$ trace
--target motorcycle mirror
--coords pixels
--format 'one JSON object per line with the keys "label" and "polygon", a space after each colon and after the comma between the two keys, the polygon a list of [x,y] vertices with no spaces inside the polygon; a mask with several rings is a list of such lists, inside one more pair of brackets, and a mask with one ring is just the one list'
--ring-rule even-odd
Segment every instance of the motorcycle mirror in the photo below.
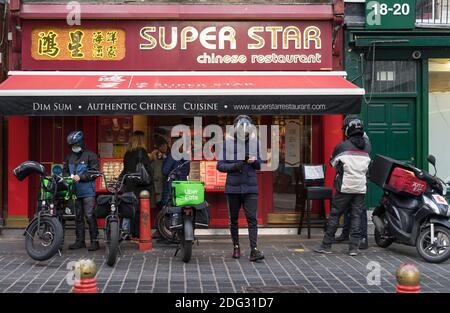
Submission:
{"label": "motorcycle mirror", "polygon": [[429,154],[431,155],[428,155],[427,160],[431,165],[432,163],[432,165],[434,169],[434,176],[436,176],[437,172],[436,168],[435,164],[436,166],[436,159],[433,155]]}
{"label": "motorcycle mirror", "polygon": [[436,164],[436,159],[433,155],[429,154],[431,155],[428,155],[427,160],[429,163],[433,165],[434,168]]}

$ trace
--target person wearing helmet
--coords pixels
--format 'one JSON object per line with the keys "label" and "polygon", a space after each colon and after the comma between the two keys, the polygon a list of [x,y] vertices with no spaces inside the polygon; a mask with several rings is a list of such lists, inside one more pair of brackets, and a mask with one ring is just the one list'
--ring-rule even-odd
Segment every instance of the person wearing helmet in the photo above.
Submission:
{"label": "person wearing helmet", "polygon": [[78,249],[86,247],[85,240],[85,216],[88,223],[91,243],[88,251],[94,251],[99,249],[98,236],[98,230],[94,207],[95,207],[95,198],[96,194],[95,187],[95,178],[91,178],[88,174],[89,170],[99,171],[99,162],[96,154],[86,149],[84,141],[84,135],[82,131],[72,131],[67,137],[67,143],[72,151],[65,159],[63,171],[64,176],[71,176],[76,183],[76,187],[77,203],[75,212],[76,218],[76,239],[75,243],[69,246],[69,249]]}
{"label": "person wearing helmet", "polygon": [[365,208],[365,196],[367,189],[367,173],[371,160],[370,158],[371,146],[364,132],[363,124],[360,119],[351,116],[344,119],[343,128],[346,139],[335,147],[334,151],[331,157],[330,163],[336,170],[336,174],[334,182],[336,190],[324,238],[320,246],[314,248],[314,251],[320,253],[331,253],[331,248],[338,226],[340,216],[348,211],[351,217],[350,228],[349,255],[353,256],[357,256],[361,237],[361,215]]}
{"label": "person wearing helmet", "polygon": [[250,243],[250,261],[256,261],[264,259],[264,255],[257,247],[257,215],[258,193],[258,185],[256,171],[261,169],[261,160],[258,152],[259,142],[254,131],[255,127],[250,117],[245,115],[239,115],[234,121],[234,136],[227,135],[223,147],[223,154],[217,164],[217,170],[221,172],[227,173],[225,192],[227,196],[230,224],[230,231],[234,249],[232,256],[234,258],[240,258],[240,254],[238,223],[239,212],[242,206],[243,206],[247,221]]}
{"label": "person wearing helmet", "polygon": [[[367,211],[365,206],[362,212],[360,221],[361,229],[361,239],[359,247],[360,250],[364,250],[368,249],[368,230]],[[347,213],[344,214],[344,224],[341,233],[339,237],[335,238],[335,242],[338,243],[344,242],[349,240],[350,227],[351,221],[351,217],[348,211]],[[352,116],[347,116],[343,124],[342,130],[346,131],[345,130],[352,118],[357,118]],[[370,142],[368,135],[364,132],[363,138],[368,142]]]}

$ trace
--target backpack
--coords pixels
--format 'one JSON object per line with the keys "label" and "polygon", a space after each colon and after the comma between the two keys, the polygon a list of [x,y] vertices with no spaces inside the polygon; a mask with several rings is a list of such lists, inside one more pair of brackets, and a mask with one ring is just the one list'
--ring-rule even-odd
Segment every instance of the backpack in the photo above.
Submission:
{"label": "backpack", "polygon": [[140,177],[140,179],[137,185],[146,186],[151,184],[151,178],[149,174],[142,161],[142,150],[139,150],[138,161],[138,162],[136,165],[136,173],[139,173]]}

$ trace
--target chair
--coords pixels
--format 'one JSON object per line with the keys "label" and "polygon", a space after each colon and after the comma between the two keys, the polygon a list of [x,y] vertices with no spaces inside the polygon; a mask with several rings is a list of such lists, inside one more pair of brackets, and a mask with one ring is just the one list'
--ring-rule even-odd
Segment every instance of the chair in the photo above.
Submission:
{"label": "chair", "polygon": [[[306,223],[308,231],[308,239],[311,239],[311,224],[321,224],[325,227],[327,219],[326,220],[325,200],[330,200],[330,208],[332,204],[333,191],[332,188],[324,186],[325,182],[325,165],[303,164],[301,167],[303,184],[304,186],[304,193],[305,205],[301,209],[301,213],[298,232],[300,236],[303,226],[305,211],[306,213]],[[322,218],[314,221],[311,221],[312,200],[322,200]]]}

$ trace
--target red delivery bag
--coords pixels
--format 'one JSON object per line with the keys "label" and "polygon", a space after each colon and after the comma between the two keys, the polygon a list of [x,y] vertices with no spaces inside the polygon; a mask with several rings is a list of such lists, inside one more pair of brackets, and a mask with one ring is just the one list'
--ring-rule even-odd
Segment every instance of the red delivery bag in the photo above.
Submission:
{"label": "red delivery bag", "polygon": [[392,172],[389,180],[388,185],[394,192],[402,194],[407,194],[417,196],[419,196],[425,192],[427,185],[425,181],[418,179],[412,171],[409,171],[400,167],[396,167]]}

